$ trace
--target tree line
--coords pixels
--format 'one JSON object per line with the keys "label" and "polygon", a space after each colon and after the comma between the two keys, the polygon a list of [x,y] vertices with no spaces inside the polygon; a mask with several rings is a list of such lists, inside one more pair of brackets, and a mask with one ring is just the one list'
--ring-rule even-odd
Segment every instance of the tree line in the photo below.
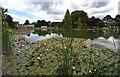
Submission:
{"label": "tree line", "polygon": [[[86,12],[82,10],[76,10],[71,13],[70,13],[68,9],[67,10],[64,17],[63,21],[59,22],[54,22],[42,20],[37,20],[37,22],[35,22],[29,23],[29,20],[26,20],[24,23],[24,25],[31,24],[35,25],[35,27],[47,26],[50,27],[50,26],[53,27],[57,27],[70,28],[74,28],[78,29],[85,28],[95,28],[93,27],[97,28],[97,27],[99,28],[113,26],[118,26],[119,28],[120,24],[119,26],[120,22],[120,15],[116,15],[116,16],[117,17],[113,18],[109,15],[105,16],[103,19],[97,18],[96,19],[93,15],[90,19],[88,16]],[[19,24],[19,22],[13,22],[13,18],[9,15],[5,14],[4,20],[6,20],[6,23],[7,21],[9,27],[14,28],[15,28],[16,24]]]}
{"label": "tree line", "polygon": [[79,10],[74,11],[70,14],[69,10],[67,10],[63,20],[63,27],[66,28],[72,28],[70,27],[79,29],[88,28],[98,28],[107,27],[111,27],[115,26],[116,28],[116,26],[120,27],[120,15],[116,15],[115,19],[114,17],[113,19],[110,15],[106,15],[103,19],[97,18],[96,19],[93,15],[90,19],[87,14],[87,13],[82,10],[79,11]]}

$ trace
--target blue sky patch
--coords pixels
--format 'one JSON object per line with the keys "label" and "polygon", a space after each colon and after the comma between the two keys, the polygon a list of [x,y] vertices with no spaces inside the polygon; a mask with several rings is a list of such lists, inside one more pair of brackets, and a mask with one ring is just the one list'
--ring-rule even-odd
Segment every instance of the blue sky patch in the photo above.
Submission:
{"label": "blue sky patch", "polygon": [[9,9],[8,12],[16,15],[26,17],[32,19],[37,19],[40,18],[26,13],[24,12],[13,10]]}

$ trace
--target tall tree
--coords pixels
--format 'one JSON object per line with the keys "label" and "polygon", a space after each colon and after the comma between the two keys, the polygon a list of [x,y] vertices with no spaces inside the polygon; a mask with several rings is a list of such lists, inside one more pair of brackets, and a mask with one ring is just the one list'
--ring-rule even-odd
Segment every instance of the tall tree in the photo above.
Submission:
{"label": "tall tree", "polygon": [[77,26],[76,22],[77,24],[79,17],[81,18],[81,22],[84,23],[88,24],[88,18],[89,20],[87,13],[83,11],[75,10],[77,11],[74,11],[71,13],[72,21],[75,28]]}
{"label": "tall tree", "polygon": [[13,19],[10,15],[5,14],[5,19],[8,24],[8,26],[12,27],[13,28],[14,28],[14,24]]}
{"label": "tall tree", "polygon": [[35,27],[40,27],[41,25],[41,21],[39,20],[37,20],[37,24],[36,22]]}
{"label": "tall tree", "polygon": [[120,20],[120,15],[116,15],[116,17],[114,19],[115,22],[114,22],[117,26],[118,24],[118,23]]}
{"label": "tall tree", "polygon": [[41,26],[48,26],[48,23],[44,20],[41,21]]}
{"label": "tall tree", "polygon": [[64,17],[63,22],[63,27],[66,29],[71,29],[72,27],[72,22],[70,13],[68,9],[67,10]]}
{"label": "tall tree", "polygon": [[25,25],[29,25],[29,23],[30,25],[29,20],[26,20],[24,24]]}

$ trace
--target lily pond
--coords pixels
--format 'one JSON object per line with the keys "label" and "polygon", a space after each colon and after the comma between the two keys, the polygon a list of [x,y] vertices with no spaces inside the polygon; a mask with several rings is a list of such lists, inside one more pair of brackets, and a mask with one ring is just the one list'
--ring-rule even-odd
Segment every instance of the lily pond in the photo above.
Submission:
{"label": "lily pond", "polygon": [[14,30],[14,31],[11,37],[12,47],[12,51],[10,55],[3,55],[3,75],[95,75],[93,76],[100,75],[119,75],[120,69],[120,62],[119,58],[120,46],[120,33],[119,31],[109,30],[72,30],[74,31],[68,30],[59,30],[55,29],[55,30],[50,29],[46,30],[36,29],[17,29],[19,30]]}

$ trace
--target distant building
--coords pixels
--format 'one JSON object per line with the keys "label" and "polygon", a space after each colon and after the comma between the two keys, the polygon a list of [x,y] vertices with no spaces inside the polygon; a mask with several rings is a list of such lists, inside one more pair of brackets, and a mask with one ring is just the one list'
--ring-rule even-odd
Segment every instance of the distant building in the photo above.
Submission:
{"label": "distant building", "polygon": [[111,18],[105,18],[104,17],[103,22],[110,23],[114,22],[113,21],[113,19]]}
{"label": "distant building", "polygon": [[34,28],[36,26],[32,25],[28,24],[30,25],[23,25],[24,28]]}
{"label": "distant building", "polygon": [[19,24],[15,27],[19,29],[24,28],[34,28],[36,26],[32,25],[29,25],[31,24],[27,25]]}
{"label": "distant building", "polygon": [[16,28],[20,29],[23,28],[23,24],[18,24],[17,23]]}
{"label": "distant building", "polygon": [[47,29],[47,26],[41,26],[41,29]]}

